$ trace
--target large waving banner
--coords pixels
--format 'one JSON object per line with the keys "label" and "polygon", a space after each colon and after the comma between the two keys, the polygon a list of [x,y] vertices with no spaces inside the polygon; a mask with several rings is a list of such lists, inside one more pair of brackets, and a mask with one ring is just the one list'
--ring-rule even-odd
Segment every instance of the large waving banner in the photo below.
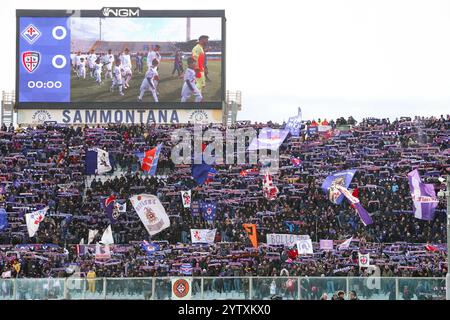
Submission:
{"label": "large waving banner", "polygon": [[215,238],[216,234],[216,229],[211,229],[213,230],[207,229],[191,229],[191,239],[192,243],[214,243]]}
{"label": "large waving banner", "polygon": [[294,245],[298,242],[297,241],[310,239],[309,235],[305,235],[285,234],[267,234],[266,237],[266,241],[267,245],[279,245],[290,246]]}
{"label": "large waving banner", "polygon": [[140,194],[140,195],[131,196],[130,200],[134,208],[141,220],[145,227],[150,236],[157,234],[170,226],[170,221],[168,216],[164,208],[159,200],[156,196],[147,194]]}
{"label": "large waving banner", "polygon": [[344,196],[341,191],[336,186],[341,186],[347,189],[351,182],[356,171],[357,170],[347,170],[345,171],[338,172],[331,175],[326,178],[322,185],[322,189],[325,193],[330,201],[336,204],[340,204],[343,200]]}

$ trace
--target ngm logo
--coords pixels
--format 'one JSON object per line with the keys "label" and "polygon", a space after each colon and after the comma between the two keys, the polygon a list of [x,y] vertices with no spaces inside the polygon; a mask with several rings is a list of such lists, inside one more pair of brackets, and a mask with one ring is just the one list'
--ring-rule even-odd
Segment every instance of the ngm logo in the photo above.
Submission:
{"label": "ngm logo", "polygon": [[102,12],[103,16],[108,17],[139,17],[140,15],[140,9],[138,8],[112,8],[106,7],[102,9]]}

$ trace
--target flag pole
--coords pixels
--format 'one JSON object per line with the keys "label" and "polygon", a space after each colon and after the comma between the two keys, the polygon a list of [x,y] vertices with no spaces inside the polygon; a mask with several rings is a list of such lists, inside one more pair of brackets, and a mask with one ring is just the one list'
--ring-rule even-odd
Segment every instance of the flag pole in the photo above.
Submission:
{"label": "flag pole", "polygon": [[447,175],[446,180],[447,187],[446,187],[447,209],[447,265],[446,284],[446,300],[450,300],[450,273],[449,269],[450,265],[450,175]]}

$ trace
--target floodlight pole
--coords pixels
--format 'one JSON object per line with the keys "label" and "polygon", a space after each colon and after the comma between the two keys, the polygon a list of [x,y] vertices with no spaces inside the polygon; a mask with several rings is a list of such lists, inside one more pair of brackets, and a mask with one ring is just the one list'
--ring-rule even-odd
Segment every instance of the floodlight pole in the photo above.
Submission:
{"label": "floodlight pole", "polygon": [[446,184],[447,184],[445,193],[447,201],[447,265],[446,284],[446,300],[450,300],[450,273],[449,269],[450,265],[450,175],[447,175],[446,180]]}

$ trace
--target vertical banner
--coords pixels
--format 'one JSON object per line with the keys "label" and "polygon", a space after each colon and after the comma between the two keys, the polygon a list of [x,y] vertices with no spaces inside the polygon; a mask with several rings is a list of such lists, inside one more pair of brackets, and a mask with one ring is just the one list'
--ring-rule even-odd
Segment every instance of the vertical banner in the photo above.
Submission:
{"label": "vertical banner", "polygon": [[189,191],[180,191],[183,205],[184,208],[190,208],[191,206],[191,190],[187,190]]}
{"label": "vertical banner", "polygon": [[364,267],[366,268],[370,266],[370,258],[369,254],[364,254],[358,253],[358,258],[359,266],[360,268]]}
{"label": "vertical banner", "polygon": [[257,235],[257,231],[256,224],[243,224],[243,227],[247,234],[253,246],[253,247],[257,248],[258,246]]}

